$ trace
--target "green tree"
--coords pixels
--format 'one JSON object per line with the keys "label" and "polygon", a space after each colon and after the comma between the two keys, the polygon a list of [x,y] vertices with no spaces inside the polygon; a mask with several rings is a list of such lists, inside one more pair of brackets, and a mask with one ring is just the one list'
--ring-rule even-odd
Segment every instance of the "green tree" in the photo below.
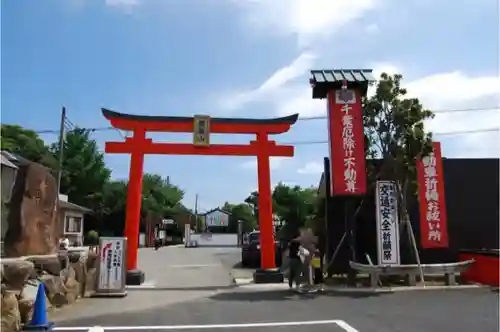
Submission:
{"label": "green tree", "polygon": [[306,226],[306,223],[314,217],[316,212],[317,196],[317,190],[314,188],[302,188],[298,186],[291,187],[279,182],[278,185],[274,188],[272,197],[274,202],[275,212],[281,220],[285,220],[285,225],[281,232],[283,236],[288,238],[302,227]]}
{"label": "green tree", "polygon": [[[316,212],[317,198],[317,191],[315,187],[303,188],[296,186],[291,187],[280,182],[274,189],[272,195],[273,213],[277,215],[280,220],[286,222],[280,233],[283,237],[288,238],[300,228],[305,226],[307,221],[313,218]],[[245,199],[245,203],[253,210],[258,221],[258,192],[254,191]]]}
{"label": "green tree", "polygon": [[252,210],[255,217],[258,221],[258,191],[254,191],[249,194],[249,195],[244,201]]}
{"label": "green tree", "polygon": [[184,196],[184,191],[178,187],[169,183],[167,180],[156,174],[144,174],[143,178],[142,201],[142,209],[143,213],[151,213],[166,218],[174,218],[181,213],[187,212],[188,210],[181,202]]}
{"label": "green tree", "polygon": [[406,98],[407,90],[401,87],[402,75],[398,74],[391,76],[383,73],[376,88],[376,93],[371,97],[365,100],[364,111],[364,124],[366,140],[368,141],[367,152],[367,157],[379,157],[383,163],[378,167],[371,167],[369,174],[369,179],[372,184],[378,179],[395,181],[398,198],[399,217],[401,215],[401,223],[406,229],[415,252],[416,261],[419,262],[417,247],[408,213],[408,205],[411,196],[415,196],[417,191],[417,176],[416,161],[432,152],[432,135],[424,131],[424,121],[433,118],[434,114],[429,110],[424,108],[417,98]]}
{"label": "green tree", "polygon": [[401,87],[402,75],[398,74],[393,76],[383,73],[376,88],[376,93],[371,97],[366,99],[364,104],[364,122],[365,134],[368,142],[367,153],[368,158],[382,158],[382,165],[377,171],[372,167],[369,176],[372,183],[377,179],[396,181],[402,198],[403,209],[406,210],[407,194],[412,194],[416,192],[416,160],[426,155],[432,151],[432,134],[424,131],[424,121],[433,118],[434,114],[429,110],[424,108],[417,98],[405,98],[407,90]]}
{"label": "green tree", "polygon": [[[90,137],[91,132],[85,129],[80,128],[76,128],[66,133],[63,148],[63,159],[62,164],[63,170],[61,180],[61,193],[67,194],[71,202],[91,208],[95,210],[102,198],[102,194],[105,184],[110,180],[111,171],[106,167],[103,153],[99,151],[97,142]],[[54,156],[59,156],[59,145],[54,143],[50,149]],[[53,170],[58,168],[56,160],[52,165]]]}
{"label": "green tree", "polygon": [[232,233],[237,232],[237,227],[238,221],[242,221],[243,231],[246,232],[253,230],[257,226],[257,221],[253,212],[253,209],[247,204],[231,204],[226,202],[222,209],[231,213],[229,220],[228,231]]}
{"label": "green tree", "polygon": [[35,131],[27,129],[17,125],[5,124],[1,125],[0,141],[1,149],[7,151],[14,153],[31,161],[41,163],[45,165],[49,165],[53,164],[54,160],[49,152],[49,149],[44,142]]}

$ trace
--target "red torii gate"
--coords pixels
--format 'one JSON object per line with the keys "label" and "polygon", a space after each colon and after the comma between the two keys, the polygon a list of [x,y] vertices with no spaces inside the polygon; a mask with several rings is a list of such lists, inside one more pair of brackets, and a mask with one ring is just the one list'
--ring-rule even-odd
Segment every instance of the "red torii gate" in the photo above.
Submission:
{"label": "red torii gate", "polygon": [[[256,281],[263,282],[282,279],[282,275],[276,274],[275,255],[275,245],[273,231],[270,168],[270,156],[294,157],[294,147],[277,145],[275,141],[269,140],[269,135],[286,133],[297,120],[298,114],[280,118],[267,119],[223,118],[212,118],[203,115],[191,117],[157,116],[148,116],[125,114],[102,108],[102,113],[114,128],[133,132],[132,137],[126,137],[124,142],[105,142],[105,153],[122,153],[131,154],[131,159],[127,197],[125,235],[128,241],[127,264],[127,284],[142,284],[144,280],[144,273],[137,269],[137,255],[139,236],[139,224],[141,207],[144,154],[146,154],[257,156],[258,184],[259,223],[261,240],[261,270],[256,272],[255,277]],[[145,137],[147,132],[169,132],[186,133],[193,132],[193,143],[154,143],[152,139]],[[224,144],[210,144],[210,133],[233,134],[256,134],[256,141],[251,141],[248,145]],[[263,277],[268,275],[277,277]]]}

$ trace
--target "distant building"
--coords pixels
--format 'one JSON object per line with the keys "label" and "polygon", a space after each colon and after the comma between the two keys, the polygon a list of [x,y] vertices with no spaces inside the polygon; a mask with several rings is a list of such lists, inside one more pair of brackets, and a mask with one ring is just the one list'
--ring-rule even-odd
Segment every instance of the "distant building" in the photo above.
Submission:
{"label": "distant building", "polygon": [[219,208],[216,208],[205,213],[201,215],[204,220],[204,225],[207,230],[211,230],[223,228],[227,228],[229,225],[229,218],[231,214],[227,211],[223,210]]}
{"label": "distant building", "polygon": [[68,196],[66,195],[59,194],[59,200],[58,219],[59,223],[58,227],[60,236],[68,238],[70,242],[70,245],[74,245],[78,246],[83,244],[84,233],[84,214],[93,212],[89,209],[75,204],[68,201]]}
{"label": "distant building", "polygon": [[8,203],[10,202],[13,186],[16,176],[18,168],[14,163],[9,160],[15,158],[9,154],[9,153],[2,151],[0,155],[1,159],[1,225],[1,239],[2,245],[0,250],[3,252],[3,240],[5,236],[8,227],[7,218],[9,210],[8,209]]}

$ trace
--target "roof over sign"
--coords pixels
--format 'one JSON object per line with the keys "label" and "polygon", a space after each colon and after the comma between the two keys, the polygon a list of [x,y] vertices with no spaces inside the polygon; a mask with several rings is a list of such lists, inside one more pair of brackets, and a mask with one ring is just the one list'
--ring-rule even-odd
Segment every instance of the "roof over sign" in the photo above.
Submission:
{"label": "roof over sign", "polygon": [[313,89],[313,99],[321,99],[325,98],[328,91],[332,89],[339,89],[345,80],[349,88],[360,88],[364,95],[367,89],[370,84],[376,81],[372,69],[333,69],[331,70],[311,70],[311,77],[309,81]]}

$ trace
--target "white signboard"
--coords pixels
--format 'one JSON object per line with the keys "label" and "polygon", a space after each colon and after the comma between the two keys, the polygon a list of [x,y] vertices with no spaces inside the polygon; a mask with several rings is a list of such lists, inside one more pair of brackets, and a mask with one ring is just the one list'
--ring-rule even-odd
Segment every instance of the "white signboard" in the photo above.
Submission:
{"label": "white signboard", "polygon": [[172,219],[162,219],[162,224],[165,225],[171,225],[175,224],[175,221]]}
{"label": "white signboard", "polygon": [[377,181],[376,194],[376,214],[377,230],[378,262],[379,265],[395,265],[400,264],[400,247],[399,236],[398,213],[398,201],[395,181]]}
{"label": "white signboard", "polygon": [[126,252],[126,238],[122,237],[100,237],[100,256],[97,292],[100,295],[115,295],[125,294]]}
{"label": "white signboard", "polygon": [[229,219],[229,215],[219,210],[217,210],[207,214],[205,217],[205,222],[207,227],[216,226],[227,227],[228,225]]}

